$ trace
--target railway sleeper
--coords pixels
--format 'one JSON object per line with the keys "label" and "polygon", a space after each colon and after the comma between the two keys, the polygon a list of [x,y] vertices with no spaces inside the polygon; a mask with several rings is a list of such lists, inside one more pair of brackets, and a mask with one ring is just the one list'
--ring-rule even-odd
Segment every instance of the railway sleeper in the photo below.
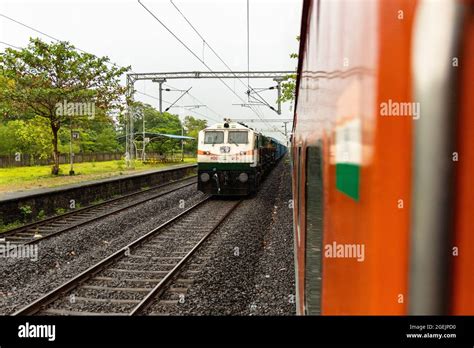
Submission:
{"label": "railway sleeper", "polygon": [[96,277],[92,278],[93,280],[102,281],[107,281],[111,282],[116,281],[132,282],[147,283],[158,283],[162,280],[161,279],[143,278],[121,278],[119,279],[110,277],[106,277],[100,276],[101,277]]}
{"label": "railway sleeper", "polygon": [[86,285],[82,285],[81,288],[89,290],[109,291],[114,292],[139,292],[148,293],[153,288],[134,288],[126,287],[128,288],[122,287],[112,287],[102,286]]}

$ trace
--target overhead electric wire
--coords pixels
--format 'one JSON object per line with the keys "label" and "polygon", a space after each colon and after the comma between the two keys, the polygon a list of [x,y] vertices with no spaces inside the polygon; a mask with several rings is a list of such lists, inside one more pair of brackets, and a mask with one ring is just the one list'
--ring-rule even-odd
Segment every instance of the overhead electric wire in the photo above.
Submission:
{"label": "overhead electric wire", "polygon": [[249,12],[250,14],[249,7],[249,0],[247,0],[247,70],[248,74],[247,79],[247,85],[249,93],[248,96],[248,100],[250,103],[250,82],[249,84],[250,76],[250,21]]}
{"label": "overhead electric wire", "polygon": [[[212,73],[240,100],[245,104],[245,100],[240,97],[225,81],[216,74],[214,72],[191,48],[187,45],[170,29],[150,10],[139,0],[138,3],[157,21],[179,42],[198,60]],[[252,111],[260,118],[265,122],[263,118],[257,112],[252,106],[249,106]],[[198,34],[202,39],[203,39],[202,35]],[[193,26],[194,30],[197,31]],[[173,4],[175,7],[177,5]],[[190,23],[188,19],[187,22]],[[280,133],[284,135],[283,132]],[[226,64],[227,67],[231,70]],[[268,126],[272,127],[271,125]]]}
{"label": "overhead electric wire", "polygon": [[[199,99],[189,92],[188,93],[189,97],[190,97],[196,102],[201,104],[205,104],[208,109],[216,115],[222,119],[224,118],[223,115],[213,109],[204,102]],[[166,83],[164,84],[171,88],[175,89],[177,88],[173,86],[168,83]]]}
{"label": "overhead electric wire", "polygon": [[215,122],[219,122],[219,120],[215,119],[200,112],[196,111],[193,109],[185,109],[187,110],[201,116],[202,117],[206,118]]}
{"label": "overhead electric wire", "polygon": [[[63,41],[55,37],[35,28],[17,20],[5,15],[0,12],[0,16],[5,18],[17,24],[27,28],[33,31],[49,38],[57,42],[63,42]],[[223,80],[219,78],[224,85],[228,88],[242,101],[243,101]],[[97,55],[93,54],[75,46],[75,50],[76,49],[81,52],[95,56]],[[17,49],[21,49],[21,47],[9,44],[5,42],[0,42],[1,43],[6,45]],[[105,62],[116,67],[125,68],[125,67],[115,63],[111,62]],[[188,48],[193,55],[204,64],[205,64],[208,69],[213,72],[207,65]],[[154,17],[161,23],[157,17],[155,16],[139,1],[140,4]],[[179,38],[172,33],[164,24],[161,24],[177,38],[181,43],[187,47]],[[135,90],[137,92],[144,95],[148,94]],[[207,106],[210,110],[214,112],[212,109]],[[198,115],[200,113],[194,112]],[[205,44],[209,47],[207,43]],[[132,73],[134,71],[130,70]],[[258,114],[254,111],[258,115]]]}
{"label": "overhead electric wire", "polygon": [[221,57],[206,40],[193,25],[190,21],[184,14],[177,6],[173,1],[174,0],[170,0],[171,3],[180,14],[183,18],[190,26],[194,31],[202,40],[206,45],[214,54],[225,66],[230,72],[234,74],[235,77],[247,87],[243,81],[242,80],[242,79],[237,76],[230,67]]}
{"label": "overhead electric wire", "polygon": [[[251,87],[249,82],[250,76],[250,19],[249,0],[247,0],[247,70],[248,74],[247,85],[237,76],[229,66],[212,47],[206,40],[203,36],[172,0],[170,0],[171,3],[183,18],[190,26],[193,30],[201,39],[204,45],[208,46],[214,54],[226,67],[243,85],[247,87],[248,93],[248,98],[250,98],[250,89],[261,99],[257,99],[254,95],[253,98],[259,102],[264,104],[272,110],[276,112],[276,110],[262,97],[258,91]],[[250,104],[248,106],[263,122],[272,127],[276,132],[280,133],[286,137],[284,133],[264,120],[264,116],[259,109]],[[139,1],[139,2],[156,19],[171,33],[174,34],[160,21]],[[174,35],[186,48],[191,51],[185,44]],[[236,94],[234,89],[232,93]],[[212,73],[212,71],[208,66],[208,68]],[[205,64],[203,60],[200,61]],[[195,55],[198,60],[199,58]],[[230,87],[226,85],[228,88]]]}
{"label": "overhead electric wire", "polygon": [[[26,24],[0,13],[0,16],[5,18],[18,24],[29,29],[49,38],[57,42],[63,42],[65,41],[59,39],[44,32],[34,28]],[[86,51],[78,47],[74,46],[76,50],[80,51],[80,52],[96,56],[96,55]],[[105,62],[105,63],[113,65],[120,68],[126,68],[122,66],[112,62]]]}
{"label": "overhead electric wire", "polygon": [[[209,48],[212,52],[239,81],[247,88],[248,94],[248,102],[250,102],[250,91],[255,92],[260,99],[255,98],[257,97],[252,96],[252,98],[265,105],[272,110],[276,112],[275,108],[270,105],[260,94],[260,93],[250,86],[250,65],[249,44],[250,40],[249,37],[250,33],[249,28],[249,5],[247,2],[247,69],[247,86],[243,80],[238,77],[230,67],[212,47],[206,40],[202,34],[198,31],[190,21],[173,1],[174,0],[169,0],[174,7],[199,37]],[[248,103],[248,106],[262,121],[266,123],[271,127],[273,127],[265,121],[263,114],[258,115],[257,109],[254,109],[252,105]],[[285,134],[279,131],[275,127],[273,128],[283,135]],[[244,103],[245,103],[240,97],[239,99]],[[200,63],[204,63],[203,59]],[[234,89],[232,92],[236,94]],[[181,43],[183,41],[179,40]],[[159,21],[162,25],[161,21]]]}
{"label": "overhead electric wire", "polygon": [[[179,42],[198,60],[212,73],[235,95],[236,95],[238,99],[245,103],[245,102],[231,87],[227,85],[228,84],[216,74],[214,72],[202,59],[179,38],[174,32],[170,29],[152,12],[139,0],[138,1],[138,3],[156,20]],[[261,117],[251,106],[251,108],[260,119]]]}
{"label": "overhead electric wire", "polygon": [[59,42],[60,40],[52,36],[41,31],[23,23],[5,15],[0,13],[0,17],[1,16],[20,25],[43,35],[54,40]]}
{"label": "overhead electric wire", "polygon": [[247,5],[247,62],[248,78],[247,84],[233,72],[233,71],[229,66],[213,48],[207,41],[203,36],[194,26],[191,22],[178,7],[172,0],[170,0],[171,3],[180,14],[183,18],[190,26],[196,34],[200,37],[203,42],[225,66],[247,89],[249,93],[248,97],[250,98],[250,90],[256,93],[260,99],[253,98],[264,104],[274,111],[276,111],[259,93],[259,92],[252,87],[249,82],[250,76],[250,52],[249,44],[250,40],[249,37],[250,33],[249,28],[249,2]]}
{"label": "overhead electric wire", "polygon": [[[183,106],[183,108],[190,112],[192,112],[196,114],[209,120],[211,120],[215,122],[219,122],[220,121],[216,119],[204,114],[193,110],[194,109],[188,108]],[[148,97],[156,100],[159,101],[160,99],[154,96],[143,92],[137,91],[137,93],[144,95]],[[172,103],[163,99],[162,100],[162,101],[168,104],[172,104]],[[209,108],[207,105],[205,106],[208,108]],[[189,95],[189,92],[188,93]]]}
{"label": "overhead electric wire", "polygon": [[13,48],[17,49],[21,49],[22,48],[17,46],[1,41],[0,40],[0,44],[1,44],[12,47]]}
{"label": "overhead electric wire", "polygon": [[166,110],[165,108],[165,112],[166,112],[180,100],[183,96],[187,94],[192,87],[190,87],[190,88],[182,93],[181,96],[179,96]]}
{"label": "overhead electric wire", "polygon": [[215,74],[213,70],[192,50],[171,30],[155,15],[139,0],[138,1],[138,3],[156,20],[179,42],[198,60],[212,73],[234,94],[240,99],[241,99],[241,97],[233,91],[231,87],[226,84],[217,74]]}
{"label": "overhead electric wire", "polygon": [[[158,100],[160,99],[156,97],[151,95],[137,90],[136,93],[138,93],[154,99]],[[166,100],[162,99],[162,102],[164,102],[168,104],[172,104],[172,103]]]}
{"label": "overhead electric wire", "polygon": [[[61,40],[55,37],[35,28],[17,20],[5,15],[0,13],[0,16],[5,18],[17,24],[27,28],[33,31],[51,39],[57,42],[62,42]],[[17,46],[1,41],[2,44],[12,47],[16,49],[22,49],[22,47]],[[135,89],[135,92],[155,99],[160,100],[159,99],[150,95]],[[115,63],[111,62],[105,62],[108,64],[121,68],[125,68],[125,67]],[[75,47],[78,51],[95,56],[96,55],[81,49],[77,47]],[[212,118],[196,112],[195,113],[215,121],[216,120]],[[164,100],[162,101],[166,103],[171,104],[169,101]],[[134,71],[130,70],[132,73]],[[193,110],[188,110],[191,111]]]}

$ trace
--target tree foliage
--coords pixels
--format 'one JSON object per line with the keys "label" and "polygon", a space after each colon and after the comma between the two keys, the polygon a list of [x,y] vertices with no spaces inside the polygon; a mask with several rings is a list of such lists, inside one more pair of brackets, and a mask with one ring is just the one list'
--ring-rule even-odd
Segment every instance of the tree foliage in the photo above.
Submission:
{"label": "tree foliage", "polygon": [[[99,58],[90,54],[79,52],[68,42],[47,43],[37,39],[31,39],[28,47],[21,49],[6,49],[0,56],[0,155],[12,155],[18,152],[31,155],[35,158],[48,158],[52,153],[54,162],[52,173],[57,175],[59,167],[59,153],[69,153],[72,131],[79,133],[79,139],[72,140],[72,152],[80,153],[124,151],[124,126],[125,88],[119,84],[121,75],[129,68],[118,68],[109,62],[107,57]],[[134,130],[137,148],[141,149],[140,138],[143,128],[143,116],[146,120],[145,129],[147,133],[160,133],[181,135],[184,124],[185,134],[197,139],[199,131],[207,126],[207,122],[187,115],[182,122],[178,115],[167,112],[161,113],[150,105],[135,101],[132,105],[134,112]],[[167,153],[171,151],[181,151],[180,140],[155,137],[147,146],[147,152]],[[94,105],[94,115],[85,115],[77,111],[73,105],[86,103]],[[197,141],[184,141],[185,151],[190,152],[196,151]],[[117,120],[112,119],[111,114],[118,115]]]}
{"label": "tree foliage", "polygon": [[192,141],[187,141],[185,145],[185,151],[195,153],[197,150],[197,145],[198,135],[199,131],[207,127],[207,120],[197,119],[191,116],[186,116],[184,121],[184,125],[187,130],[186,136],[187,135],[194,138],[196,140]]}
{"label": "tree foliage", "polygon": [[[207,122],[187,115],[182,123],[178,115],[173,114],[166,112],[161,113],[151,105],[139,102],[134,102],[133,107],[134,113],[134,131],[138,138],[143,131],[143,117],[145,117],[145,129],[146,133],[153,133],[179,135],[183,133],[182,126],[184,125],[185,131],[185,135],[196,138],[194,141],[186,140],[184,148],[186,152],[195,152],[197,148],[197,138],[198,132],[207,126]],[[151,136],[151,141],[146,147],[148,152],[153,152],[164,153],[172,151],[180,151],[181,147],[181,142],[174,139],[169,139],[161,137],[155,137]],[[142,145],[139,141],[138,148],[140,149]]]}
{"label": "tree foliage", "polygon": [[[109,60],[106,56],[100,58],[90,54],[78,52],[69,42],[46,43],[39,39],[30,39],[29,47],[19,50],[9,48],[0,54],[0,111],[6,118],[22,118],[25,122],[36,116],[46,119],[51,130],[51,140],[54,163],[52,174],[59,174],[59,131],[62,125],[79,126],[86,127],[88,123],[107,119],[109,111],[123,108],[123,96],[126,88],[119,84],[120,76],[129,69],[113,66],[108,66]],[[58,106],[64,103],[73,104],[92,103],[95,107],[95,114],[90,117],[75,114],[73,109],[70,113],[58,112]]]}
{"label": "tree foliage", "polygon": [[12,120],[0,125],[0,154],[12,155],[18,153],[26,153],[42,159],[47,158],[51,152],[51,131],[47,122],[43,117],[35,117],[27,121],[21,120]]}
{"label": "tree foliage", "polygon": [[[287,75],[285,80],[281,85],[282,89],[281,90],[281,95],[278,101],[282,102],[293,101],[294,101],[295,97],[296,89],[296,83],[297,73],[293,74]],[[298,59],[298,54],[296,53],[290,53],[290,58],[294,59]],[[296,38],[299,42],[300,38],[299,36],[298,36]]]}

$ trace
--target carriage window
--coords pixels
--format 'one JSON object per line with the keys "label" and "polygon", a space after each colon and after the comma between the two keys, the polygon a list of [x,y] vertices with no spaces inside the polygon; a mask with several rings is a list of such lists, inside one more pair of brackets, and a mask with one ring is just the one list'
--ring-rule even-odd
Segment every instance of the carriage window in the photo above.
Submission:
{"label": "carriage window", "polygon": [[222,144],[224,141],[224,132],[220,131],[207,131],[205,132],[205,136],[204,143],[207,144]]}
{"label": "carriage window", "polygon": [[228,136],[228,143],[245,144],[249,143],[248,142],[248,132],[238,131],[229,131]]}

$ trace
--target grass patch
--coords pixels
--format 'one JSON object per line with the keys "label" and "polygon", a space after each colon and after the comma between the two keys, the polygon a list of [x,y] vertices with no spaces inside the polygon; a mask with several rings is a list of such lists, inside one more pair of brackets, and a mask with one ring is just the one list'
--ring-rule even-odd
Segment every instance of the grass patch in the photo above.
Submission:
{"label": "grass patch", "polygon": [[66,209],[62,208],[56,208],[55,211],[56,215],[61,215],[66,213]]}
{"label": "grass patch", "polygon": [[51,175],[51,166],[14,167],[12,168],[0,168],[0,193],[28,190],[29,189],[55,187],[84,181],[93,180],[148,170],[173,166],[181,164],[188,164],[197,162],[195,158],[185,158],[184,162],[149,164],[144,164],[136,160],[134,169],[127,169],[124,161],[120,160],[97,162],[78,163],[74,165],[76,175],[72,176],[68,176],[69,168],[69,164],[60,165],[60,175],[56,176]]}
{"label": "grass patch", "polygon": [[0,233],[6,232],[7,231],[21,226],[25,224],[19,221],[15,221],[15,222],[4,225],[3,223],[1,224],[0,225]]}

